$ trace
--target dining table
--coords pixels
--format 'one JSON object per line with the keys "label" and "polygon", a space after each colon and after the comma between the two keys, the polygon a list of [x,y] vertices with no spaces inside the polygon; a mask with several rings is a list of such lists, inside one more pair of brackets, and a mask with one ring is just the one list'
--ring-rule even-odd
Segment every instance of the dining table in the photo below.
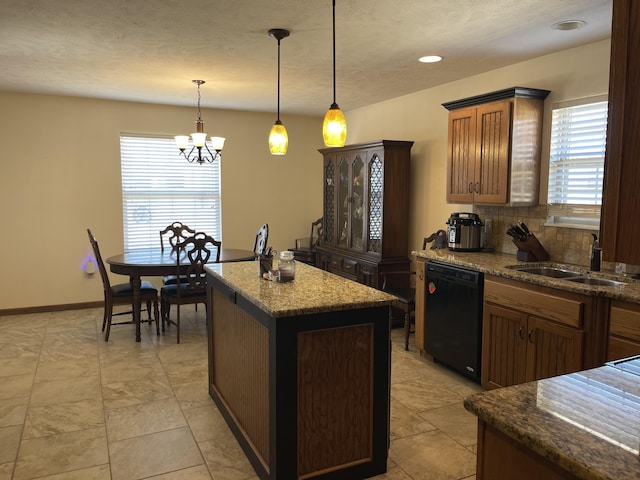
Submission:
{"label": "dining table", "polygon": [[[141,314],[140,301],[141,277],[173,275],[177,273],[177,253],[171,249],[164,249],[156,248],[136,249],[112,256],[106,259],[110,267],[110,271],[117,274],[128,275],[133,288],[133,317],[135,325],[135,332],[136,342],[141,342],[140,319]],[[233,262],[254,260],[257,256],[252,250],[248,250],[222,247],[220,251],[220,262]],[[188,262],[184,262],[184,270],[186,271]]]}

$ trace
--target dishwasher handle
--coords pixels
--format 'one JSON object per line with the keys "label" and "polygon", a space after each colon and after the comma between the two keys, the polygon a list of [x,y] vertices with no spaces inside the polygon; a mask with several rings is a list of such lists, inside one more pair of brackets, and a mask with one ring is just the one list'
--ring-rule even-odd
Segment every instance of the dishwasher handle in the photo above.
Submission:
{"label": "dishwasher handle", "polygon": [[481,272],[459,268],[448,265],[444,265],[428,262],[425,266],[427,277],[436,280],[442,280],[452,282],[473,284],[477,285],[482,282],[483,276]]}

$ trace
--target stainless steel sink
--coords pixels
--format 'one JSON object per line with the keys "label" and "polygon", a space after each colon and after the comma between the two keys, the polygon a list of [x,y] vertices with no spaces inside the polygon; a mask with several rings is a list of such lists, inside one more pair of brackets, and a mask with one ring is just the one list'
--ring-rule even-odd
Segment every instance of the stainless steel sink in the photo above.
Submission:
{"label": "stainless steel sink", "polygon": [[581,276],[579,277],[566,278],[567,281],[589,285],[596,286],[613,286],[624,285],[624,282],[601,278],[597,278]]}
{"label": "stainless steel sink", "polygon": [[565,280],[586,285],[597,286],[613,286],[624,285],[625,282],[599,277],[589,276],[582,272],[565,269],[560,267],[544,266],[522,266],[521,265],[509,267],[519,272]]}
{"label": "stainless steel sink", "polygon": [[525,267],[521,268],[517,268],[518,271],[531,274],[540,275],[548,277],[559,278],[577,277],[583,274],[579,272],[557,268],[549,267]]}

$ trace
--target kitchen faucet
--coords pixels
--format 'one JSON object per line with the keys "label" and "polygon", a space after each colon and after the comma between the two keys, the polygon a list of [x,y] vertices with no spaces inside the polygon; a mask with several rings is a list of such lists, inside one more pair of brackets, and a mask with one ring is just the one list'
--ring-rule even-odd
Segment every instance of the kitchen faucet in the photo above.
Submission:
{"label": "kitchen faucet", "polygon": [[592,234],[594,240],[591,251],[590,267],[591,271],[600,271],[601,265],[601,253],[602,249],[600,247],[598,238],[596,234],[592,233]]}

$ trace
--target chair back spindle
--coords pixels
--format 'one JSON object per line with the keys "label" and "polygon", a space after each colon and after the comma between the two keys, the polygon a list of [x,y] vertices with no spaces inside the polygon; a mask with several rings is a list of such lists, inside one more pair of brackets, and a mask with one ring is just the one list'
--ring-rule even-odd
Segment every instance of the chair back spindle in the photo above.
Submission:
{"label": "chair back spindle", "polygon": [[160,241],[161,251],[164,251],[166,241],[171,248],[172,253],[176,251],[177,245],[196,233],[197,231],[180,222],[174,222],[164,229],[160,231]]}

